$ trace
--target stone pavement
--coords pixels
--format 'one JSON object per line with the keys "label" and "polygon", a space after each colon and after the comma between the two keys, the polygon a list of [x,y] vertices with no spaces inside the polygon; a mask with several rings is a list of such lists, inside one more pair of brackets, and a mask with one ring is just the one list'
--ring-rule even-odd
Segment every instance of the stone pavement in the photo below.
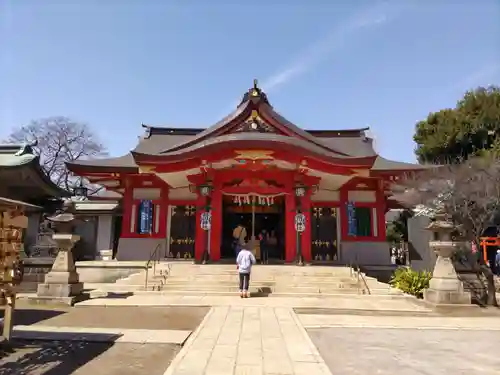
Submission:
{"label": "stone pavement", "polygon": [[437,330],[366,328],[323,328],[308,330],[313,340],[331,371],[332,375],[373,375],[377,374],[390,375],[454,375],[463,374],[486,375],[498,375],[500,371],[500,358],[497,351],[500,346],[500,336],[497,331],[461,330]]}
{"label": "stone pavement", "polygon": [[0,357],[0,375],[7,375],[138,375],[163,375],[164,371],[180,349],[177,345],[169,344],[102,343],[69,341],[37,341],[29,341],[15,342],[14,348]]}
{"label": "stone pavement", "polygon": [[230,306],[279,307],[300,308],[298,307],[349,309],[395,311],[427,312],[431,310],[415,302],[414,297],[357,295],[347,296],[343,295],[335,298],[307,297],[256,297],[248,299],[241,299],[237,296],[189,296],[156,294],[142,295],[138,295],[132,295],[125,298],[96,298],[79,303],[75,307],[96,306]]}
{"label": "stone pavement", "polygon": [[346,315],[329,315],[307,314],[298,315],[301,324],[306,328],[326,328],[331,327],[354,328],[382,328],[432,330],[458,330],[477,330],[500,331],[500,319],[497,317],[446,317],[434,316],[430,317],[416,316],[374,316]]}
{"label": "stone pavement", "polygon": [[187,339],[192,331],[178,330],[166,330],[132,329],[101,328],[81,327],[72,327],[50,326],[37,324],[29,326],[19,325],[13,327],[13,337],[17,339],[32,340],[46,340],[98,342],[132,343],[145,344],[171,344],[182,345]]}
{"label": "stone pavement", "polygon": [[294,313],[290,308],[230,306],[217,306],[212,309],[200,326],[191,337],[167,370],[164,375],[260,375],[264,374],[305,375],[330,374],[329,370]]}
{"label": "stone pavement", "polygon": [[[245,299],[228,296],[172,296],[158,293],[147,295],[133,295],[122,298],[98,298],[80,303],[72,313],[86,316],[95,309],[110,310],[109,316],[119,315],[120,309],[155,310],[179,309],[183,306],[213,306],[190,337],[168,368],[163,364],[164,375],[292,375],[369,374],[374,373],[399,374],[402,368],[409,374],[446,374],[446,372],[433,371],[433,366],[441,366],[451,373],[465,373],[455,366],[458,362],[471,373],[490,375],[500,367],[495,365],[495,354],[482,347],[489,356],[481,362],[481,353],[476,353],[473,359],[454,361],[449,354],[464,356],[478,342],[491,339],[500,329],[500,320],[496,317],[445,317],[433,315],[431,310],[415,302],[413,298],[382,296],[340,296],[333,298],[266,297]],[[111,327],[100,329],[94,328],[102,334],[115,335],[129,335],[128,340],[135,342],[166,342],[162,332],[153,334],[150,330],[116,330]],[[52,329],[66,331],[73,335],[88,335],[89,329],[61,324],[56,328],[52,322],[63,319],[56,317],[47,320],[46,327],[40,322],[25,329],[40,329],[41,335]],[[462,343],[452,350],[447,347],[440,352],[440,341],[449,339],[467,341],[467,345]],[[404,332],[413,337],[416,342],[409,342]],[[305,313],[295,313],[293,308],[301,308]],[[150,366],[150,360],[144,360],[144,364]],[[162,316],[158,321],[169,320]],[[306,328],[310,331],[312,339],[308,335]],[[25,328],[19,327],[18,334]],[[405,366],[410,366],[408,373]]]}

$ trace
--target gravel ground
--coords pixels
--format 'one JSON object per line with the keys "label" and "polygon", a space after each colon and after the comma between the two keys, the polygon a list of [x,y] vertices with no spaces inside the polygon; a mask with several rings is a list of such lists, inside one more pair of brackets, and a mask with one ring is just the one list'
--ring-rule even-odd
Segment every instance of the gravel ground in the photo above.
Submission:
{"label": "gravel ground", "polygon": [[464,330],[433,330],[362,328],[323,328],[309,330],[309,334],[329,367],[333,375],[360,375],[373,374],[396,375],[444,375],[457,374],[496,375],[500,373],[500,358],[497,351],[500,346],[500,337],[497,332]]}
{"label": "gravel ground", "polygon": [[[199,324],[208,311],[209,307],[195,307],[171,306],[161,307],[145,306],[135,307],[127,306],[105,307],[84,307],[80,308],[66,307],[35,306],[20,302],[16,307],[14,318],[14,325],[28,325],[37,324],[57,326],[103,328],[144,329],[183,330],[194,330]],[[0,317],[3,317],[3,311],[0,311]]]}
{"label": "gravel ground", "polygon": [[162,375],[179,350],[179,346],[168,344],[115,344],[72,342],[19,342],[14,343],[9,353],[3,353],[0,362],[0,375]]}

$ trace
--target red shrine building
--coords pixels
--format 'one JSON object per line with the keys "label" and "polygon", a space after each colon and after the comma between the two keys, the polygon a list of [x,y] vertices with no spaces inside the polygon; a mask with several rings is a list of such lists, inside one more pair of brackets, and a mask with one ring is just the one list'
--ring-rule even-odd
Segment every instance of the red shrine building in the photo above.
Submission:
{"label": "red shrine building", "polygon": [[390,253],[386,239],[385,214],[391,207],[389,184],[403,174],[422,168],[417,165],[388,160],[376,154],[365,129],[339,130],[305,130],[286,119],[273,108],[266,95],[255,82],[234,111],[217,123],[204,129],[184,128],[168,128],[145,126],[145,134],[131,152],[123,156],[106,159],[79,161],[67,164],[71,171],[120,195],[120,236],[115,256],[119,260],[147,260],[155,253],[161,252],[162,257],[206,259],[214,262],[234,258],[234,229],[240,225],[246,228],[245,241],[259,257],[259,235],[264,231],[273,238],[268,257],[271,261],[292,262],[301,258],[306,262],[339,263],[357,262],[368,265],[390,265]]}

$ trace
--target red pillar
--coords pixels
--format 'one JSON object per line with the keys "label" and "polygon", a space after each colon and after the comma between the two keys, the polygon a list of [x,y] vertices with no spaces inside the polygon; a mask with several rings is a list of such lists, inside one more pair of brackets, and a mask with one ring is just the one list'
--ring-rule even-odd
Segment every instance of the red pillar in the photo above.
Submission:
{"label": "red pillar", "polygon": [[386,203],[386,198],[384,192],[384,186],[382,182],[383,181],[379,181],[378,188],[376,195],[376,199],[377,203],[376,206],[377,228],[377,239],[380,241],[386,241],[386,225],[385,221]]}
{"label": "red pillar", "polygon": [[205,250],[206,242],[206,233],[201,227],[201,215],[205,210],[205,204],[206,198],[200,195],[196,201],[196,217],[195,252],[195,259],[199,262],[202,258],[203,254]]}
{"label": "red pillar", "polygon": [[222,207],[222,193],[220,189],[216,189],[212,194],[212,199],[211,203],[212,209],[212,226],[210,235],[211,237],[211,259],[215,261],[219,260],[221,256],[221,248],[222,226],[222,214],[223,216]]}
{"label": "red pillar", "polygon": [[160,211],[158,227],[159,225],[159,235],[166,238],[167,232],[166,233],[167,225],[167,221],[171,219],[168,216],[169,199],[168,198],[168,188],[164,187],[162,187],[161,192],[161,201],[159,205]]}
{"label": "red pillar", "polygon": [[339,209],[341,232],[340,230],[341,235],[341,239],[338,239],[337,242],[339,244],[341,240],[345,239],[348,235],[348,222],[347,209],[348,195],[348,191],[345,187],[340,189],[339,198],[340,202],[339,203]]}
{"label": "red pillar", "polygon": [[[132,215],[133,187],[129,186],[132,184],[126,183],[125,191],[123,195],[123,209],[122,230],[121,237],[125,237],[130,235],[130,229],[131,227]],[[126,180],[128,182],[131,180]]]}
{"label": "red pillar", "polygon": [[311,196],[312,192],[311,189],[307,189],[306,195],[302,199],[302,211],[305,216],[306,225],[305,230],[302,234],[301,238],[301,242],[302,254],[305,262],[310,262],[312,257],[311,256]]}
{"label": "red pillar", "polygon": [[286,214],[285,223],[285,244],[286,248],[285,255],[285,262],[291,262],[294,260],[296,253],[296,232],[294,226],[294,221],[296,205],[295,202],[295,197],[292,190],[292,192],[286,195],[285,202],[285,216]]}

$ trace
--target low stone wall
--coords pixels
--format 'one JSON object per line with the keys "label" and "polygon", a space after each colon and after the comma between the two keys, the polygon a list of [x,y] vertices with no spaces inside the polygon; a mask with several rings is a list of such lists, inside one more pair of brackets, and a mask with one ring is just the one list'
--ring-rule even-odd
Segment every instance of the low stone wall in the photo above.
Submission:
{"label": "low stone wall", "polygon": [[399,267],[395,265],[381,266],[373,266],[367,265],[369,266],[361,266],[361,271],[365,273],[368,276],[376,278],[379,281],[385,283],[389,283],[394,271]]}
{"label": "low stone wall", "polygon": [[387,242],[341,242],[341,261],[346,264],[353,262],[357,263],[361,266],[368,265],[391,265],[389,245]]}
{"label": "low stone wall", "polygon": [[[145,269],[146,262],[140,261],[80,261],[76,262],[76,267],[79,274],[80,281],[84,283],[113,283],[117,280],[128,276],[132,274],[140,272]],[[22,283],[18,288],[18,292],[36,292],[38,284],[44,282],[45,275],[49,272],[55,259],[53,258],[23,258],[25,272]]]}
{"label": "low stone wall", "polygon": [[146,262],[138,261],[82,261],[80,262],[76,262],[77,271],[81,282],[86,283],[112,283],[119,279],[124,278],[132,274],[137,273],[145,269]]}

